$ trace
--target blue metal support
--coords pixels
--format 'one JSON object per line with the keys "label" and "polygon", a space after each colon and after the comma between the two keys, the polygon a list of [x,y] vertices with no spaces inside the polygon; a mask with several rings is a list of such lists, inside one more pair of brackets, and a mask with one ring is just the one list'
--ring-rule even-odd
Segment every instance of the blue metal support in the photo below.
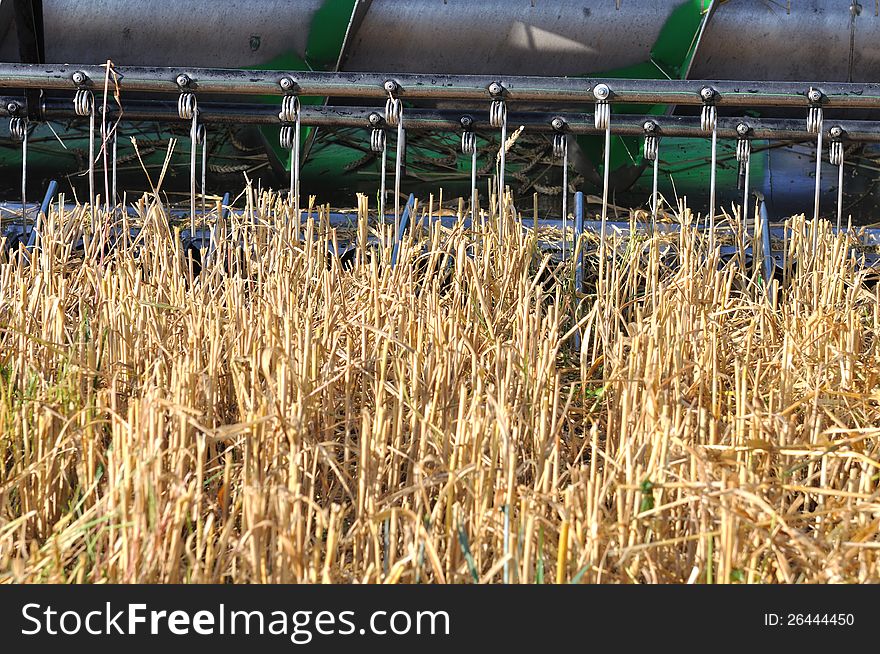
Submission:
{"label": "blue metal support", "polygon": [[772,277],[775,264],[771,248],[770,232],[769,217],[765,202],[762,200],[760,207],[760,216],[762,228],[762,251],[763,265],[764,285],[768,285]]}
{"label": "blue metal support", "polygon": [[36,244],[36,238],[43,226],[43,222],[48,214],[49,206],[57,191],[58,185],[57,181],[53,179],[49,183],[48,187],[38,213],[35,225],[30,234],[27,245],[27,250],[32,250]]}
{"label": "blue metal support", "polygon": [[574,236],[575,242],[574,248],[575,256],[575,287],[578,292],[583,290],[583,245],[581,238],[584,232],[584,197],[582,191],[575,192],[575,232]]}
{"label": "blue metal support", "polygon": [[412,192],[409,196],[404,209],[396,235],[391,257],[391,267],[396,266],[400,247],[403,237],[407,230],[413,210],[415,198]]}

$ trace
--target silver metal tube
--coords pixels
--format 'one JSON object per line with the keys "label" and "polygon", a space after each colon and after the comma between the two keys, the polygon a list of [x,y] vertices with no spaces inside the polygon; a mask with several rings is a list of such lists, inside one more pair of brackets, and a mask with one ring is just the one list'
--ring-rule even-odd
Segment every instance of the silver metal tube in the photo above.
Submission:
{"label": "silver metal tube", "polygon": [[[708,84],[717,92],[714,102],[719,106],[762,107],[806,107],[808,83],[795,81],[730,81],[618,79],[606,80],[575,77],[508,76],[415,74],[394,75],[400,97],[410,99],[435,99],[486,100],[490,83],[501,83],[505,90],[505,99],[512,101],[563,102],[583,103],[594,101],[592,90],[598,83],[606,83],[612,88],[615,103],[702,105],[700,90]],[[217,68],[193,68],[184,70],[201,94],[282,95],[283,91],[279,83],[285,75],[295,80],[300,96],[327,96],[353,98],[383,98],[387,96],[384,85],[388,78],[386,74],[368,73],[222,69]],[[32,88],[58,90],[75,90],[71,77],[81,71],[90,80],[102,79],[106,72],[101,66],[70,64],[30,64],[0,63],[0,88]],[[119,90],[178,94],[180,90],[176,80],[181,68],[117,67]],[[823,82],[821,86],[824,108],[880,108],[880,83]]]}
{"label": "silver metal tube", "polygon": [[[738,139],[737,124],[748,123],[750,138],[761,140],[768,139],[813,141],[815,134],[804,129],[804,120],[769,118],[737,117],[718,117],[717,133],[718,139]],[[643,123],[648,120],[655,122],[663,136],[706,138],[707,133],[701,129],[699,116],[619,115],[612,127],[612,134],[623,136],[644,136]],[[205,123],[278,125],[278,113],[275,107],[250,103],[211,103],[199,102],[199,121]],[[560,117],[566,121],[568,133],[575,135],[603,135],[605,130],[594,127],[594,114],[557,113],[530,111],[509,113],[509,123],[522,125],[530,131],[551,133],[555,131],[551,123],[553,118]],[[368,116],[376,111],[374,107],[309,106],[302,108],[302,126],[342,126],[370,128]],[[463,110],[408,109],[406,130],[459,130]],[[180,121],[175,104],[167,101],[131,101],[125,105],[125,118],[131,120]],[[846,131],[848,142],[880,142],[880,121],[843,120],[834,122]],[[77,117],[68,101],[48,97],[42,104],[45,108],[42,116],[48,120]],[[474,119],[473,130],[493,130],[487,115],[467,111]],[[15,101],[24,106],[20,98],[4,97],[3,102]],[[10,115],[5,107],[0,104],[0,116]],[[108,107],[108,114],[115,114],[114,107]]]}

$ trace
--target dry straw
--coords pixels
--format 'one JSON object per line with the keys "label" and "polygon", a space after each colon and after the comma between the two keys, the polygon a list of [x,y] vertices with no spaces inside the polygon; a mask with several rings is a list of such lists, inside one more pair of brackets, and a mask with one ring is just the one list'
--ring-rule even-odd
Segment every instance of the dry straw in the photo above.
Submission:
{"label": "dry straw", "polygon": [[[856,264],[846,237],[820,229],[818,252],[812,253],[812,225],[794,219],[783,277],[770,284],[744,264],[744,251],[728,263],[709,255],[686,210],[677,237],[612,238],[603,283],[595,279],[595,252],[587,246],[587,290],[575,294],[570,270],[541,254],[537,235],[510,209],[501,246],[496,226],[417,229],[405,240],[396,266],[390,266],[389,233],[367,228],[367,198],[361,198],[358,224],[346,235],[329,228],[327,208],[314,207],[302,230],[285,219],[290,208],[276,195],[248,193],[248,209],[217,224],[216,250],[202,263],[185,256],[157,196],[141,201],[137,238],[96,239],[82,210],[51,209],[38,253],[11,256],[0,267],[0,580],[8,582],[368,582],[372,583],[763,582],[880,582],[878,471],[880,368],[878,290]],[[362,246],[344,266],[326,244],[350,239]],[[85,257],[70,246],[84,236]]]}

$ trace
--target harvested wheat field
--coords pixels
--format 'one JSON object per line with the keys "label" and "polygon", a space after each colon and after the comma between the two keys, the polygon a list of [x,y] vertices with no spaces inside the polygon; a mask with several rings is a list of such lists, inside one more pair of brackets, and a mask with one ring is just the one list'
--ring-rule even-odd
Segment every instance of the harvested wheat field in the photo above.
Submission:
{"label": "harvested wheat field", "polygon": [[[652,239],[611,237],[601,267],[593,243],[586,243],[585,291],[575,293],[570,266],[542,253],[532,223],[510,211],[500,239],[494,217],[481,228],[414,228],[391,266],[390,232],[367,227],[365,197],[356,229],[346,236],[328,228],[326,209],[314,208],[300,233],[283,198],[267,194],[225,221],[215,251],[201,263],[186,258],[158,200],[141,202],[141,235],[107,246],[105,231],[90,235],[88,212],[53,209],[32,262],[21,250],[0,264],[0,458],[0,581],[11,582],[606,583],[880,582],[880,295],[875,281],[857,263],[848,237],[793,219],[785,275],[769,285],[740,260],[719,261],[687,211],[678,214],[682,232]],[[346,237],[360,245],[346,262],[328,253],[327,242]],[[71,247],[85,229],[85,255]]]}

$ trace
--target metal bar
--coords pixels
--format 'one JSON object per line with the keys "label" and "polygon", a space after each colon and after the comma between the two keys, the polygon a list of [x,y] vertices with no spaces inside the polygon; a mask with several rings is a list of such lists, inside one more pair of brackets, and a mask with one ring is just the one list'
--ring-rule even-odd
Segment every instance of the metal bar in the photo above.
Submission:
{"label": "metal bar", "polygon": [[[880,83],[872,83],[694,80],[661,79],[655,80],[521,76],[497,77],[473,75],[399,74],[393,76],[400,97],[408,99],[446,99],[475,100],[489,98],[488,87],[494,83],[501,83],[507,101],[530,101],[587,103],[593,100],[592,89],[600,83],[610,86],[614,104],[636,103],[694,105],[704,104],[699,92],[707,85],[715,90],[717,106],[747,106],[806,107],[810,105],[807,95],[811,87],[822,91],[824,108],[880,108]],[[329,72],[197,68],[118,67],[120,91],[179,93],[178,76],[184,74],[189,78],[188,89],[204,94],[283,95],[281,80],[285,77],[293,79],[301,96],[328,96],[352,98],[385,98],[387,93],[383,86],[390,76],[379,73]],[[80,72],[87,76],[81,87],[90,88],[104,78],[105,70],[98,65],[2,63],[0,67],[0,88],[35,88],[49,90],[74,90],[73,73]]]}
{"label": "metal bar", "polygon": [[[738,139],[736,128],[741,123],[748,124],[752,139],[815,140],[815,135],[806,131],[803,120],[742,117],[718,117],[717,137],[721,139]],[[651,120],[658,124],[657,136],[705,138],[698,116],[615,115],[611,134],[625,136],[644,136],[644,121]],[[278,125],[278,111],[274,106],[246,103],[219,103],[199,102],[199,120],[205,123]],[[474,118],[473,127],[478,131],[492,131],[486,111],[466,111],[423,109],[407,109],[406,130],[461,130],[460,119],[465,114]],[[524,125],[527,130],[551,133],[555,131],[551,123],[553,118],[560,117],[566,121],[567,132],[577,135],[604,134],[604,130],[595,129],[593,113],[511,112],[508,116],[509,123]],[[376,112],[374,107],[320,106],[304,106],[301,110],[303,126],[373,127],[368,121],[370,114]],[[178,115],[176,101],[133,101],[124,103],[125,121],[154,121],[183,123]],[[844,120],[834,122],[846,131],[848,141],[867,142],[880,142],[880,121]],[[49,97],[43,101],[42,119],[47,120],[78,118],[68,100]],[[0,102],[0,116],[19,115],[24,105],[21,97],[4,97]],[[10,114],[5,106],[11,102],[19,107],[14,114]],[[117,107],[108,107],[108,116],[118,112]],[[829,129],[823,129],[826,138],[830,138]]]}

